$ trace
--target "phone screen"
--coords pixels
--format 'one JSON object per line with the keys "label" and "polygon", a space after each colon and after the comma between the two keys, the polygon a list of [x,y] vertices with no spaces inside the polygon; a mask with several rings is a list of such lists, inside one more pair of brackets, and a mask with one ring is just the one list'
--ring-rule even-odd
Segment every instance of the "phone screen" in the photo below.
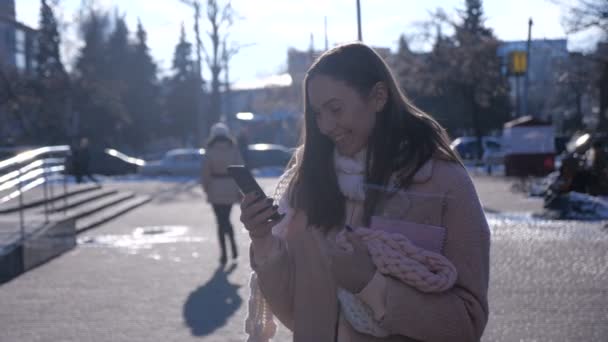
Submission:
{"label": "phone screen", "polygon": [[237,185],[243,194],[247,194],[253,192],[258,192],[263,194],[263,190],[252,175],[250,171],[244,166],[240,165],[232,165],[227,168],[228,173],[235,181]]}
{"label": "phone screen", "polygon": [[[243,194],[248,194],[253,192],[257,192],[261,195],[260,198],[261,199],[268,197],[264,193],[261,187],[257,182],[249,170],[245,166],[241,165],[232,165],[227,168],[228,174],[234,179],[237,185]],[[272,217],[271,216],[271,220],[276,220],[282,218],[282,215],[277,214]]]}

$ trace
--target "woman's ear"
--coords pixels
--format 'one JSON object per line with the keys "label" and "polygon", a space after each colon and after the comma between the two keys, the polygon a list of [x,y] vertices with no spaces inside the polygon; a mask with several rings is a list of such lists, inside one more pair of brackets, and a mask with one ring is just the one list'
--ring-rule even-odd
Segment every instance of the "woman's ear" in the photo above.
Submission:
{"label": "woman's ear", "polygon": [[384,82],[379,82],[374,85],[372,92],[372,96],[371,100],[375,110],[375,112],[379,112],[383,110],[387,102],[388,98],[388,88]]}

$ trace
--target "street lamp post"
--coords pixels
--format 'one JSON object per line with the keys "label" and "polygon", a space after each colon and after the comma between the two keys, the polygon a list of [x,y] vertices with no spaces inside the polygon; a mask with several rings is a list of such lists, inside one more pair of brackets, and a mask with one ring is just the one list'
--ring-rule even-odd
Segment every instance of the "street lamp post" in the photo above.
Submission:
{"label": "street lamp post", "polygon": [[361,11],[360,0],[356,0],[357,14],[358,33],[358,40],[362,42],[362,36],[361,17]]}
{"label": "street lamp post", "polygon": [[532,18],[530,18],[528,24],[528,38],[526,46],[526,68],[524,78],[524,96],[522,106],[522,111],[523,115],[529,115],[528,110],[528,104],[529,82],[530,56],[531,42],[531,33],[533,22]]}

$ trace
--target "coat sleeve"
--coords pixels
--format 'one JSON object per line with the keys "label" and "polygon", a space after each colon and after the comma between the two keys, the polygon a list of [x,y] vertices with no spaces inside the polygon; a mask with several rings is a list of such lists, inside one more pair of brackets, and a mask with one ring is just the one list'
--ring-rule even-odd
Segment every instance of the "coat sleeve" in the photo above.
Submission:
{"label": "coat sleeve", "polygon": [[423,293],[391,277],[386,277],[384,315],[380,322],[383,327],[392,333],[424,341],[479,341],[484,330],[488,319],[488,310],[487,293],[489,278],[489,257],[490,231],[472,181],[464,168],[452,169],[451,181],[452,185],[448,195],[443,221],[447,230],[447,236],[444,254],[455,266],[458,272],[458,277],[453,288],[442,293]]}
{"label": "coat sleeve", "polygon": [[209,183],[211,179],[211,166],[212,160],[209,158],[205,158],[205,159],[202,163],[200,181],[204,191],[207,193],[209,188]]}
{"label": "coat sleeve", "polygon": [[[287,243],[284,239],[271,235],[271,241],[265,246],[254,248],[253,243],[250,248],[250,257],[252,269],[256,272],[261,292],[277,317],[288,329],[293,330],[294,312],[294,284],[295,272],[293,259],[289,252]],[[260,247],[269,250],[263,257],[255,257],[256,250],[260,251]]]}

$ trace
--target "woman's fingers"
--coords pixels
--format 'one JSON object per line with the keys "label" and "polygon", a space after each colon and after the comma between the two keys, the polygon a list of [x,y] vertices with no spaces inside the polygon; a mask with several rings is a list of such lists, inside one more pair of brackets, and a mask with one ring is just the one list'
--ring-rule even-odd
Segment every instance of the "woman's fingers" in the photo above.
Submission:
{"label": "woman's fingers", "polygon": [[255,225],[260,225],[265,223],[270,220],[270,219],[277,211],[277,207],[275,206],[271,206],[267,208],[258,213],[253,217],[251,219],[252,224]]}
{"label": "woman's fingers", "polygon": [[241,204],[241,215],[240,219],[252,237],[263,237],[269,234],[272,228],[276,223],[269,220],[271,217],[277,213],[277,206],[273,206],[273,199],[264,197],[262,194],[254,193],[250,193],[245,195]]}
{"label": "woman's fingers", "polygon": [[273,208],[272,202],[273,203],[272,199],[265,199],[260,201],[252,204],[248,207],[244,209],[243,208],[244,218],[247,220],[252,220],[262,213],[268,210]]}
{"label": "woman's fingers", "polygon": [[252,230],[249,230],[249,233],[250,237],[255,238],[263,238],[271,234],[272,228],[275,224],[272,222],[266,222],[266,223],[256,226],[256,228]]}
{"label": "woman's fingers", "polygon": [[262,195],[256,192],[250,192],[252,193],[245,194],[241,203],[241,209],[249,207],[250,205],[260,200],[260,198]]}

